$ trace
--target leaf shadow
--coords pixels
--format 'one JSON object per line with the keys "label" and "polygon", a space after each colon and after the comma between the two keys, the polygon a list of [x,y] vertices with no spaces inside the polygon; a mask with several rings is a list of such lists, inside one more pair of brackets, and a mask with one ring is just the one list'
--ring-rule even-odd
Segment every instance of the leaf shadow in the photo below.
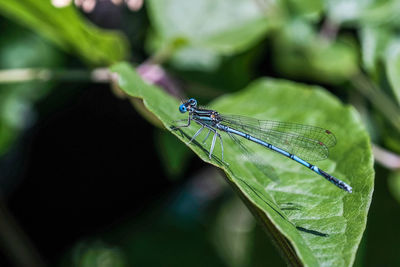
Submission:
{"label": "leaf shadow", "polygon": [[284,203],[280,204],[280,208],[281,210],[285,210],[292,211],[290,210],[300,211],[304,208],[303,207],[302,205],[290,202],[286,202],[288,203]]}
{"label": "leaf shadow", "polygon": [[300,226],[296,226],[296,229],[303,232],[310,234],[311,234],[322,237],[329,237],[329,234],[324,233],[314,230],[305,228]]}

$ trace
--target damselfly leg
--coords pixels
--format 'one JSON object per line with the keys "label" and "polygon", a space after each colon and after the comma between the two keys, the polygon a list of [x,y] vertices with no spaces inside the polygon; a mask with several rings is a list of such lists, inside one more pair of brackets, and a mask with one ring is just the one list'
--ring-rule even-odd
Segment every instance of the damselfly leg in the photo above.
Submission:
{"label": "damselfly leg", "polygon": [[186,143],[189,144],[202,132],[202,131],[205,127],[203,124],[200,129],[196,132],[190,140],[190,141]]}
{"label": "damselfly leg", "polygon": [[202,144],[206,144],[205,143],[209,136],[211,132],[210,128],[206,136],[202,142]]}
{"label": "damselfly leg", "polygon": [[[183,125],[173,126],[173,128],[171,129],[175,130],[179,128],[182,128],[189,127],[191,122],[191,118],[192,117],[188,116],[187,124]],[[173,122],[180,122],[185,121],[187,120],[180,120],[176,121]]]}
{"label": "damselfly leg", "polygon": [[[209,158],[211,159],[214,150],[217,136],[219,138],[221,147],[221,159],[225,164],[224,159],[224,151],[222,138],[221,136],[216,129],[195,119],[194,120],[195,122],[201,126],[187,143],[188,144],[189,144],[195,140],[197,136],[199,136],[204,129],[204,128],[208,128],[208,132],[206,136],[201,143],[205,144],[211,133],[212,132],[214,133],[209,152]],[[190,115],[188,121],[187,119],[187,124],[183,125],[173,126],[172,130],[178,130],[176,129],[188,127],[191,125],[191,119]]]}
{"label": "damselfly leg", "polygon": [[193,120],[201,126],[201,127],[196,133],[193,137],[192,139],[189,143],[196,137],[197,137],[204,128],[206,128],[209,130],[205,138],[202,143],[204,144],[210,135],[211,131],[212,132],[214,133],[210,149],[209,154],[209,158],[211,159],[213,151],[214,151],[216,139],[218,137],[220,141],[221,149],[221,159],[224,163],[224,151],[222,138],[221,136],[216,129],[195,119]]}

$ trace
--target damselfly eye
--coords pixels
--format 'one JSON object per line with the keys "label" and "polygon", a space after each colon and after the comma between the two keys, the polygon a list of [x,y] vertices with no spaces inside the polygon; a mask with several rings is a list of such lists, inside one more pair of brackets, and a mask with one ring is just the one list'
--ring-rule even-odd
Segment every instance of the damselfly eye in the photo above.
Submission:
{"label": "damselfly eye", "polygon": [[182,103],[179,107],[179,111],[182,113],[185,113],[187,110],[186,106],[183,104]]}
{"label": "damselfly eye", "polygon": [[197,105],[197,100],[194,99],[194,98],[191,98],[191,100],[190,98],[188,102],[193,106],[196,107]]}

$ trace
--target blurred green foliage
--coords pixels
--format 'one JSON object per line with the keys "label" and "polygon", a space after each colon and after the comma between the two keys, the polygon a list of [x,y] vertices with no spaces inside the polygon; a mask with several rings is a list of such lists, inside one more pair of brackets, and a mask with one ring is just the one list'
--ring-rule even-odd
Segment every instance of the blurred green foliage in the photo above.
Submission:
{"label": "blurred green foliage", "polygon": [[60,266],[92,267],[124,267],[129,266],[126,261],[123,252],[119,248],[110,246],[105,243],[101,241],[83,241],[78,244],[73,249]]}
{"label": "blurred green foliage", "polygon": [[162,162],[164,166],[165,172],[173,179],[180,177],[184,173],[187,162],[190,158],[190,153],[186,146],[185,146],[177,139],[168,133],[164,131],[156,131],[155,134],[155,142],[159,148],[158,152],[160,156]]}
{"label": "blurred green foliage", "polygon": [[211,71],[220,65],[222,55],[231,55],[246,50],[262,39],[270,28],[272,23],[264,18],[264,15],[253,2],[237,0],[224,0],[216,1],[212,0],[200,1],[174,0],[166,1],[148,1],[148,9],[151,20],[154,27],[154,31],[152,43],[154,47],[151,49],[160,49],[165,47],[169,47],[179,40],[184,43],[172,56],[172,61],[174,65],[182,69],[193,69],[207,71]]}
{"label": "blurred green foliage", "polygon": [[43,1],[25,0],[21,1],[0,1],[0,12],[4,15],[34,30],[38,33],[47,38],[66,51],[77,54],[83,58],[88,64],[99,65],[109,64],[121,60],[126,59],[128,51],[128,45],[124,36],[116,32],[112,32],[100,29],[82,18],[78,11],[71,5],[60,8],[54,7],[50,1]]}
{"label": "blurred green foliage", "polygon": [[[0,84],[0,155],[4,154],[17,138],[20,131],[25,129],[34,122],[35,114],[33,102],[45,97],[54,83],[43,83],[35,81],[29,81],[24,83],[14,83]],[[13,27],[4,27],[3,34],[8,37],[0,39],[0,69],[31,68],[54,68],[63,65],[63,55],[47,42],[38,36],[13,24]]]}
{"label": "blurred green foliage", "polygon": [[[263,196],[280,209],[282,203],[296,203],[302,209],[283,212],[291,222],[330,234],[329,238],[313,237],[309,234],[290,230],[293,226],[276,217],[270,208],[230,175],[231,181],[249,206],[268,215],[260,220],[270,222],[279,240],[289,240],[294,246],[293,254],[305,265],[325,265],[346,266],[352,264],[365,226],[373,185],[372,158],[367,136],[355,111],[339,103],[336,98],[357,108],[375,144],[400,154],[399,106],[400,100],[400,2],[396,0],[306,0],[268,0],[145,1],[146,17],[131,17],[122,22],[132,36],[140,32],[146,32],[146,41],[133,44],[127,42],[133,38],[118,31],[106,30],[94,25],[72,4],[57,9],[48,1],[5,1],[0,1],[0,13],[2,17],[2,38],[0,42],[0,71],[21,68],[69,71],[69,56],[79,58],[79,68],[106,67],[129,58],[132,46],[147,51],[145,57],[161,65],[167,72],[177,78],[187,94],[206,104],[218,96],[239,92],[210,103],[222,111],[259,116],[268,119],[291,120],[331,128],[338,136],[338,145],[327,162],[320,163],[321,167],[352,183],[357,192],[350,196],[345,196],[320,178],[275,155],[267,158],[278,166],[289,166],[293,173],[280,173],[280,186],[291,185],[287,192],[273,192],[273,182],[267,179],[253,182],[252,186],[267,191]],[[142,218],[141,224],[148,227],[140,228],[135,222],[98,237],[113,245],[93,242],[78,244],[66,262],[90,267],[103,257],[114,266],[128,266],[132,263],[161,265],[157,254],[147,259],[143,251],[153,249],[171,265],[178,266],[172,254],[173,249],[187,256],[186,267],[191,259],[197,262],[207,259],[215,266],[261,266],[276,255],[258,228],[247,221],[248,231],[232,233],[230,229],[240,224],[241,217],[236,217],[232,209],[243,214],[231,198],[208,202],[215,208],[207,223],[212,224],[211,230],[200,223],[188,231],[176,226],[179,222],[167,216],[156,225],[148,226],[159,218]],[[373,198],[371,218],[356,263],[366,267],[380,264],[378,258],[383,257],[385,265],[400,265],[400,255],[396,249],[400,232],[389,228],[399,222],[399,166],[393,170],[381,170],[377,173],[378,189]],[[59,83],[50,76],[45,79],[11,83],[0,80],[0,156],[9,151],[21,132],[35,122],[35,102],[46,97],[47,93]],[[178,102],[165,92],[156,93],[125,65],[116,65],[115,69],[124,77],[119,84],[130,94],[143,97],[147,107],[168,125],[176,119]],[[154,136],[166,171],[171,178],[183,177],[190,152],[170,134],[157,132]],[[262,76],[272,76],[291,81],[262,80],[252,85],[249,91],[242,91],[250,82]],[[313,193],[323,191],[329,198],[323,201],[304,195],[305,191]],[[297,84],[297,81],[320,85],[327,89]],[[202,151],[191,146],[202,159],[209,161]],[[235,173],[248,169],[239,165]],[[169,245],[171,253],[161,253]],[[122,243],[127,233],[134,233]],[[363,83],[359,83],[356,77],[362,77]],[[383,237],[396,237],[390,241]],[[295,194],[298,187],[302,194]],[[142,56],[132,55],[136,59]]]}

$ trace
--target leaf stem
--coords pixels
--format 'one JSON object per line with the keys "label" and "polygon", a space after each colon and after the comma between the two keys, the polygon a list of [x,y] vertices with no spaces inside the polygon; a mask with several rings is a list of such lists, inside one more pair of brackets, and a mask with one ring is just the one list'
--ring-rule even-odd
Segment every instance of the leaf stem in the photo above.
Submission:
{"label": "leaf stem", "polygon": [[67,81],[83,81],[100,82],[102,83],[110,81],[110,73],[107,68],[99,68],[92,70],[55,70],[44,68],[21,68],[19,69],[10,69],[0,70],[0,84],[5,83],[18,83],[32,81],[40,81],[44,82],[56,80]]}

